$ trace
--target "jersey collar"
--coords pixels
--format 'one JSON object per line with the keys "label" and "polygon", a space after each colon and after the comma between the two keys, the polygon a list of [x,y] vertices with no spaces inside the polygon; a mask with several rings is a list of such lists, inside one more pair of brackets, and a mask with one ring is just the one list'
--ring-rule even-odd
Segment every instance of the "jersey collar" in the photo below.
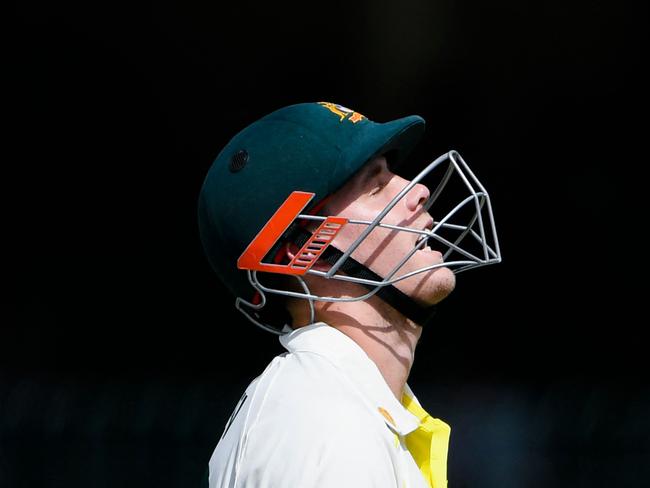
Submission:
{"label": "jersey collar", "polygon": [[[406,435],[417,429],[420,424],[421,420],[402,405],[393,394],[377,366],[357,343],[339,330],[323,322],[317,322],[286,333],[278,338],[281,343],[289,352],[311,352],[324,356],[346,375],[360,392],[368,405],[373,411],[381,414],[390,428],[400,435]],[[405,384],[405,391],[411,399],[415,397],[409,386]]]}

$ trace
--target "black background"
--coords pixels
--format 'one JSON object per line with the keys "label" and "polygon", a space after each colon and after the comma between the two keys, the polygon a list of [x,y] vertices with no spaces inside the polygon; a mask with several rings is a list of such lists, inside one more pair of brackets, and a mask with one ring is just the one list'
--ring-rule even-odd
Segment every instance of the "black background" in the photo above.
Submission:
{"label": "black background", "polygon": [[460,275],[457,290],[441,305],[436,324],[424,331],[409,382],[427,410],[453,426],[448,476],[452,487],[641,486],[649,477],[650,399],[642,309],[645,299],[643,185],[648,107],[646,65],[647,5],[630,2],[369,2],[344,3],[247,3],[152,2],[148,4],[24,2],[14,5],[8,31],[4,99],[7,142],[2,172],[4,289],[0,311],[0,486],[195,486],[242,390],[282,348],[277,339],[242,319],[202,253],[196,217],[197,192],[212,161],[229,138],[252,121],[286,104],[323,100],[343,104],[379,123],[417,113],[427,119],[427,133],[411,158],[426,163],[451,148],[459,151],[491,193],[504,263]]}

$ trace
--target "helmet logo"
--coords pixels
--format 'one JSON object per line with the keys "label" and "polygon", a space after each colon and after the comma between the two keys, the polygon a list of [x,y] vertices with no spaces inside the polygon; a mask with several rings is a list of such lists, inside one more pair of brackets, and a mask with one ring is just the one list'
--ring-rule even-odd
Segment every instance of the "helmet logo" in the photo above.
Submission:
{"label": "helmet logo", "polygon": [[359,113],[341,105],[328,102],[318,102],[318,104],[324,107],[340,118],[340,122],[347,120],[355,124],[360,121],[367,118],[365,116]]}

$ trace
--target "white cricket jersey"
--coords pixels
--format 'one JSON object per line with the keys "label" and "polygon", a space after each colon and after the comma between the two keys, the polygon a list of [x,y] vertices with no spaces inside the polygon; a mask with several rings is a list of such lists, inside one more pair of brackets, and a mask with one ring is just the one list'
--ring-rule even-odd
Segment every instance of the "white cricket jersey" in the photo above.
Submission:
{"label": "white cricket jersey", "polygon": [[342,332],[322,322],[317,322],[280,336],[279,340],[288,351],[274,358],[261,375],[253,380],[236,406],[220,440],[209,461],[209,488],[304,488],[308,487],[339,488],[445,488],[449,426],[440,420],[430,417],[422,408],[407,384],[401,403],[397,400],[375,364],[358,344]]}

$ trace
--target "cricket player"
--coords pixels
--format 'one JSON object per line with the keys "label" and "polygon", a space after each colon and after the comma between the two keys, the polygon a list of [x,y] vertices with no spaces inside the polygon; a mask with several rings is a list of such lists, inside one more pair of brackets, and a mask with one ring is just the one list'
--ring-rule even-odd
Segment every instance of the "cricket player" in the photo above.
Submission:
{"label": "cricket player", "polygon": [[374,122],[358,112],[332,102],[298,103],[276,110],[239,131],[221,151],[207,173],[198,198],[199,233],[210,265],[236,298],[235,307],[252,323],[277,336],[287,352],[276,357],[250,384],[235,407],[209,461],[204,483],[211,488],[347,487],[364,488],[445,488],[450,426],[426,412],[407,382],[419,340],[425,328],[435,335],[435,306],[453,291],[458,272],[502,261],[489,194],[459,154],[452,150],[424,165],[406,159],[424,132],[424,119],[414,115],[383,123]]}

